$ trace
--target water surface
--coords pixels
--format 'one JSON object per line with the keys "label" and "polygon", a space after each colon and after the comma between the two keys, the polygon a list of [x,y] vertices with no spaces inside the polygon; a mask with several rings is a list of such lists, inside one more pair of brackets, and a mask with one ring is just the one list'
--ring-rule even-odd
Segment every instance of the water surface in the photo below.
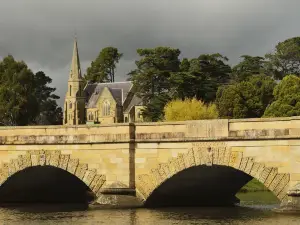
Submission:
{"label": "water surface", "polygon": [[34,205],[12,206],[0,209],[0,224],[22,224],[26,225],[60,224],[70,224],[74,225],[83,224],[107,224],[111,225],[116,224],[124,224],[135,225],[140,224],[145,225],[156,224],[154,225],[163,224],[229,224],[236,225],[241,224],[250,225],[274,225],[276,224],[283,225],[287,224],[292,225],[300,224],[300,215],[291,215],[279,214],[272,211],[273,208],[278,206],[278,202],[274,196],[266,192],[260,193],[255,193],[239,194],[238,197],[242,199],[240,207],[230,207],[188,208],[166,208],[154,209],[132,208],[126,208],[106,207],[87,209],[79,205]]}

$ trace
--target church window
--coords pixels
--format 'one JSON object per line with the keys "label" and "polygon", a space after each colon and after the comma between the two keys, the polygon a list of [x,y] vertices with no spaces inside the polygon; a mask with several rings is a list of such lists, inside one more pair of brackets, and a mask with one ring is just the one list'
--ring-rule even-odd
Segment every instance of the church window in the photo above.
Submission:
{"label": "church window", "polygon": [[71,97],[72,93],[72,86],[70,84],[70,90],[69,88],[70,95]]}
{"label": "church window", "polygon": [[72,109],[72,103],[70,101],[69,105],[69,109]]}
{"label": "church window", "polygon": [[129,122],[128,121],[128,117],[125,117],[125,123]]}
{"label": "church window", "polygon": [[103,116],[109,116],[110,114],[110,105],[109,101],[104,101],[102,108],[102,112]]}

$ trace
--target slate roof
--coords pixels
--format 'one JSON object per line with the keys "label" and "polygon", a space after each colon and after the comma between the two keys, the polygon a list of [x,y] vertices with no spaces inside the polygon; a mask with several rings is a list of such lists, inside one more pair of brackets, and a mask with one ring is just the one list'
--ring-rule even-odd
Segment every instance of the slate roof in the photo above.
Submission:
{"label": "slate roof", "polygon": [[[99,97],[101,94],[104,88],[107,87],[110,91],[115,100],[116,100],[117,104],[122,106],[128,95],[132,87],[132,83],[129,81],[125,82],[105,83],[101,83],[87,84],[84,90],[86,94],[87,100],[86,107],[89,108],[95,108]],[[131,109],[133,102],[139,102],[138,98],[134,95],[134,96],[129,106]]]}
{"label": "slate roof", "polygon": [[141,99],[135,95],[134,95],[130,103],[127,108],[127,109],[124,110],[124,113],[128,113],[130,111],[133,106],[141,106],[142,104],[142,99]]}

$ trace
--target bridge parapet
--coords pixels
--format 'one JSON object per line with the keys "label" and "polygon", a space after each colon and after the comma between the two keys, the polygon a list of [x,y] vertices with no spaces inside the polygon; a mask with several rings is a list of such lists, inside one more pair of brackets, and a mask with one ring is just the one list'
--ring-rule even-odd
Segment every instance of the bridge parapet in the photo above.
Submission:
{"label": "bridge parapet", "polygon": [[35,126],[13,127],[0,127],[0,144],[4,145],[19,144],[79,144],[108,143],[149,142],[157,141],[162,142],[175,141],[179,142],[203,140],[205,141],[224,140],[251,139],[272,139],[277,138],[284,139],[300,137],[300,117],[289,117],[285,118],[269,118],[247,119],[230,119],[204,120],[194,121],[174,122],[122,124],[102,125],[57,126]]}
{"label": "bridge parapet", "polygon": [[120,143],[129,142],[132,137],[131,126],[128,124],[119,124],[115,125],[91,125],[69,126],[35,126],[13,127],[0,127],[0,144],[4,145],[35,144],[78,144],[109,143],[113,143],[115,142]]}
{"label": "bridge parapet", "polygon": [[162,141],[193,141],[201,140],[205,141],[224,140],[263,139],[278,139],[276,138],[284,139],[300,137],[300,117],[287,117],[285,118],[266,118],[244,119],[230,119],[206,120],[165,123],[144,123],[136,124],[135,138],[137,142]]}

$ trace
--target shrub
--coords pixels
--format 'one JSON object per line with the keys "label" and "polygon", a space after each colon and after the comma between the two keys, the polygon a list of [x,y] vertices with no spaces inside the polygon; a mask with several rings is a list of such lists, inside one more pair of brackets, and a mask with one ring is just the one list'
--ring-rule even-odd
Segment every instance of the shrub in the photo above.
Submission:
{"label": "shrub", "polygon": [[176,100],[170,101],[164,108],[165,121],[178,121],[195,120],[214,119],[218,118],[218,112],[215,104],[210,104],[206,105],[203,101],[199,101],[195,99],[187,99],[183,101],[181,100]]}

